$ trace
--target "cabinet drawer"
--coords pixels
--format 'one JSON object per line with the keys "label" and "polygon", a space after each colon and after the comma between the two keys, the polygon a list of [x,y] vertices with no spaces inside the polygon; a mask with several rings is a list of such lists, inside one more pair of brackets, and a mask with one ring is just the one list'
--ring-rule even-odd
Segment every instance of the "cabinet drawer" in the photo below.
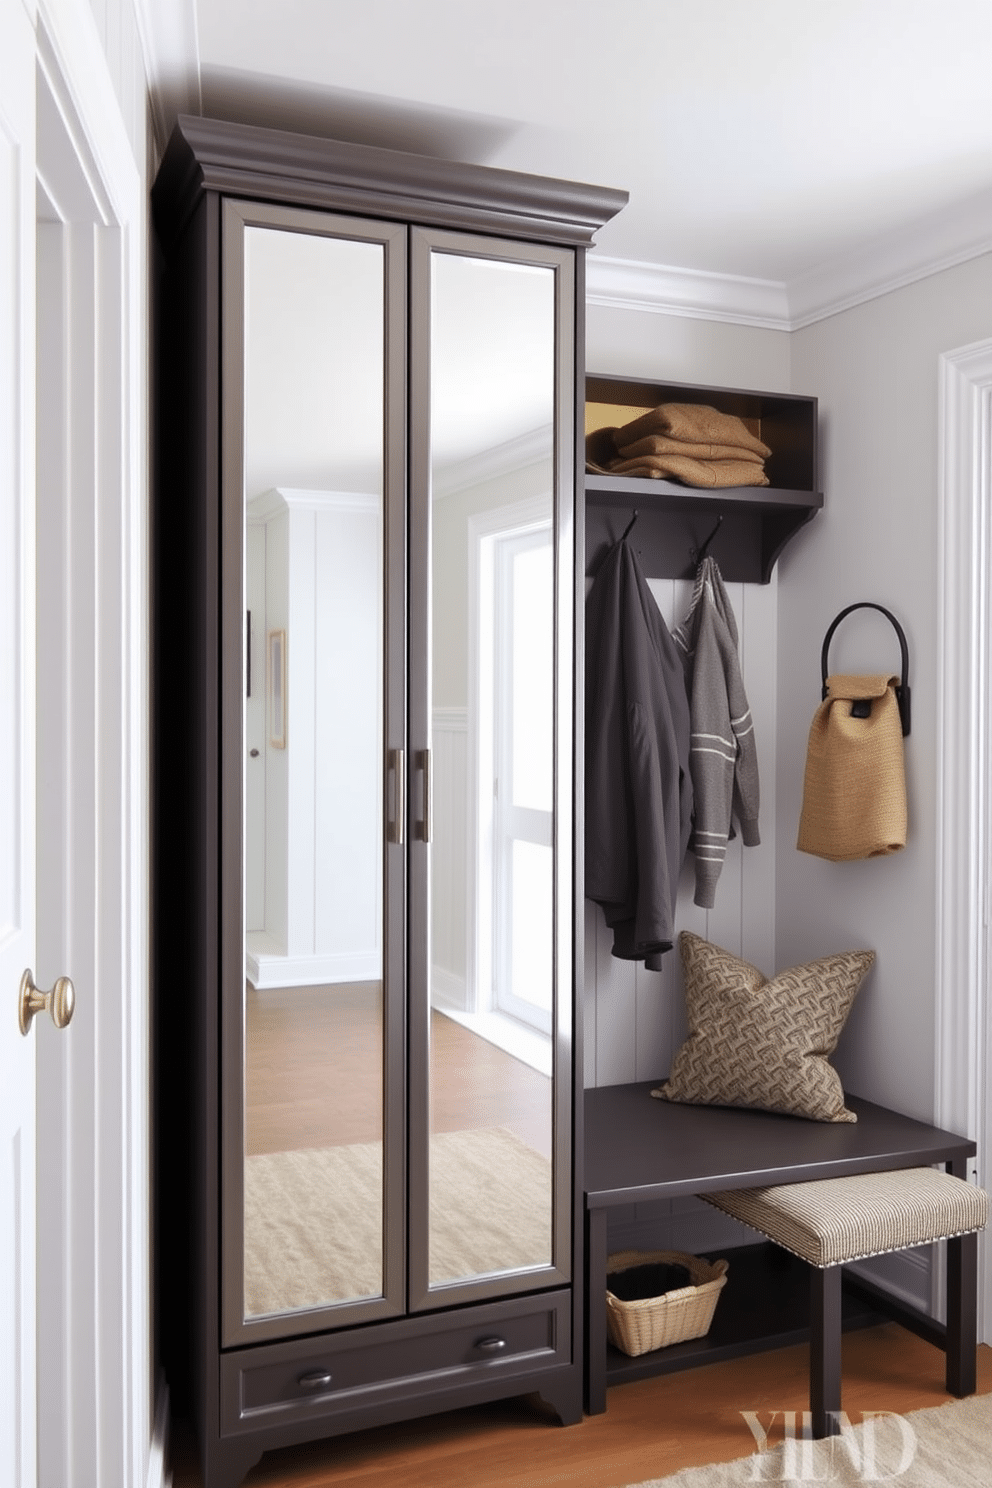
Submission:
{"label": "cabinet drawer", "polygon": [[525,1297],[444,1314],[422,1315],[395,1322],[228,1353],[221,1362],[222,1432],[229,1433],[270,1420],[354,1411],[422,1391],[444,1391],[487,1378],[507,1378],[571,1361],[570,1294],[566,1291]]}

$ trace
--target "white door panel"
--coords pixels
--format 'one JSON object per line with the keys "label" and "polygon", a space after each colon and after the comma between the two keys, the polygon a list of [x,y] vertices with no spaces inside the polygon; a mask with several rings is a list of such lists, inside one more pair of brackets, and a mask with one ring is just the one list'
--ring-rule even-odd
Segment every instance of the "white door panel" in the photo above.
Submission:
{"label": "white door panel", "polygon": [[30,1488],[36,1483],[35,1204],[35,1028],[23,1037],[18,1026],[18,991],[22,972],[35,964],[34,729],[34,210],[34,36],[20,0],[0,0],[0,366],[0,663],[0,1341],[0,1482]]}

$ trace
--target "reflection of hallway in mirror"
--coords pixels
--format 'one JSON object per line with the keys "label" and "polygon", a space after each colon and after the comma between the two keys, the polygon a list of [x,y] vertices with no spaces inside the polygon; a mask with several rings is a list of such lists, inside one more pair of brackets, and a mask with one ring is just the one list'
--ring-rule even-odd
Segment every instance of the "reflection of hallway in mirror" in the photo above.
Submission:
{"label": "reflection of hallway in mirror", "polygon": [[432,1052],[432,1107],[431,1130],[433,1134],[477,1128],[503,1127],[512,1131],[549,1161],[552,1155],[551,1079],[435,1009],[431,1022]]}
{"label": "reflection of hallway in mirror", "polygon": [[[256,990],[249,983],[246,994],[246,1135],[248,1155],[378,1141],[382,1133],[382,1074],[380,1061],[381,983]],[[440,1081],[435,1080],[434,1131],[499,1126],[508,1128],[545,1157],[551,1157],[550,1079],[436,1011],[432,1016],[433,1062],[445,1071]]]}
{"label": "reflection of hallway in mirror", "polygon": [[247,1155],[380,1141],[382,1136],[381,982],[259,989],[248,984],[246,991],[246,1149]]}

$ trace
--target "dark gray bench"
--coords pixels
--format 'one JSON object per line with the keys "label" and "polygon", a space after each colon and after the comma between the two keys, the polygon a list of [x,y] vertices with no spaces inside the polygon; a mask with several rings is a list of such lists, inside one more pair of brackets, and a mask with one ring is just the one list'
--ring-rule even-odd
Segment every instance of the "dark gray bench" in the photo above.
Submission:
{"label": "dark gray bench", "polygon": [[[940,1165],[959,1178],[966,1178],[967,1162],[976,1153],[976,1142],[848,1095],[845,1102],[858,1115],[857,1123],[823,1123],[754,1111],[678,1105],[650,1098],[657,1080],[630,1085],[603,1087],[586,1091],[584,1113],[586,1264],[585,1406],[590,1415],[605,1411],[607,1384],[690,1367],[810,1338],[809,1268],[799,1265],[791,1275],[783,1252],[764,1247],[731,1252],[728,1282],[708,1336],[630,1359],[607,1345],[606,1326],[607,1221],[610,1209],[680,1197]],[[948,1323],[944,1325],[866,1282],[846,1275],[843,1326],[856,1326],[889,1315],[946,1351],[948,1391],[961,1396],[974,1392],[977,1297],[977,1237],[973,1234],[948,1239]],[[814,1310],[812,1377],[833,1380],[839,1370],[839,1268],[836,1299],[832,1295],[831,1329],[821,1328]],[[742,1308],[734,1303],[734,1282],[748,1300]],[[754,1306],[762,1287],[767,1295],[763,1306]]]}

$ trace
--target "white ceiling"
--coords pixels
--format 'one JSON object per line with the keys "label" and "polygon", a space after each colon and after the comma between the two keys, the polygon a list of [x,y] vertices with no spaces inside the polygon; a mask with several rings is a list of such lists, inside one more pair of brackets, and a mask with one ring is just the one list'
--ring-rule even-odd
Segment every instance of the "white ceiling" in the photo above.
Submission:
{"label": "white ceiling", "polygon": [[356,0],[172,0],[196,11],[185,47],[187,96],[199,97],[204,112],[319,131],[360,140],[629,189],[630,206],[600,233],[596,256],[788,287],[809,283],[873,249],[898,277],[897,259],[949,262],[992,245],[992,0],[589,0]]}

